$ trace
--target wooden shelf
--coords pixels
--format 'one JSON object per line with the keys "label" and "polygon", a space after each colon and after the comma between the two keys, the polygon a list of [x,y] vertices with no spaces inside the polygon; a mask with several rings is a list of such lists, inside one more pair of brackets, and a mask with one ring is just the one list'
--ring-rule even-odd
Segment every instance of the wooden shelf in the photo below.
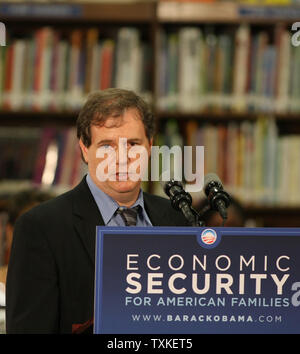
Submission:
{"label": "wooden shelf", "polygon": [[278,121],[291,121],[295,122],[300,121],[300,113],[285,113],[287,114],[282,113],[278,114],[279,113],[265,113],[261,112],[255,113],[251,113],[219,112],[208,111],[206,112],[192,112],[190,113],[186,112],[170,111],[166,112],[158,111],[157,110],[156,115],[159,119],[169,119],[171,118],[179,120],[185,120],[192,119],[214,121],[228,121],[233,120],[237,121],[252,120],[256,120],[260,116],[267,116],[274,117]]}
{"label": "wooden shelf", "polygon": [[300,206],[288,206],[284,207],[282,206],[278,207],[264,206],[246,206],[245,209],[246,219],[253,219],[257,222],[258,226],[269,227],[300,227],[300,217],[299,219],[300,211]]}
{"label": "wooden shelf", "polygon": [[75,125],[78,114],[78,112],[70,111],[27,111],[0,111],[0,126],[17,126],[24,125],[29,126],[58,125],[68,126]]}
{"label": "wooden shelf", "polygon": [[[285,215],[295,214],[300,215],[300,205],[295,206],[285,205],[287,206],[282,206],[258,205],[246,205],[246,206],[248,213],[256,213],[268,215],[281,214],[287,214]],[[299,224],[300,222],[300,217],[299,219]]]}
{"label": "wooden shelf", "polygon": [[20,21],[25,22],[39,22],[47,20],[47,23],[60,22],[68,21],[69,23],[80,22],[95,22],[136,23],[147,22],[151,23],[155,20],[156,10],[155,2],[150,1],[148,2],[111,3],[85,3],[75,2],[69,3],[13,3],[5,2],[0,5],[0,19],[5,23]]}
{"label": "wooden shelf", "polygon": [[[158,111],[154,113],[158,120],[166,120],[171,118],[182,121],[191,119],[198,120],[204,120],[214,122],[242,121],[247,120],[255,121],[259,116],[273,117],[280,122],[300,122],[300,113],[294,114],[289,113],[285,114],[257,113],[245,113],[223,112],[209,112],[211,111],[197,113],[193,112],[189,113],[185,113],[176,111],[172,112],[173,111],[165,112]],[[0,110],[0,126],[9,125],[18,125],[22,124],[29,125],[41,125],[50,123],[54,124],[71,125],[75,124],[79,111],[30,111],[26,110],[16,111],[10,111]]]}
{"label": "wooden shelf", "polygon": [[112,21],[120,22],[124,21],[135,22],[151,22],[155,20],[156,11],[155,2],[134,2],[132,3],[121,3],[101,4],[97,3],[86,5],[84,7],[84,17],[90,20],[108,21]]}
{"label": "wooden shelf", "polygon": [[173,2],[159,2],[157,9],[157,15],[159,23],[172,22],[190,22],[231,22],[237,19],[237,6],[233,3],[217,3],[213,4],[197,3]]}
{"label": "wooden shelf", "polygon": [[33,23],[36,22],[41,22],[47,19],[47,23],[68,21],[69,23],[80,22],[114,22],[119,23],[123,22],[136,23],[146,22],[151,23],[235,23],[244,22],[262,24],[273,24],[279,21],[289,23],[297,21],[300,16],[300,6],[263,6],[243,5],[232,1],[208,3],[165,1],[134,1],[126,3],[122,2],[102,2],[98,3],[94,2],[57,2],[53,3],[49,2],[16,2],[12,3],[7,1],[0,4],[0,18],[5,23],[20,21]]}
{"label": "wooden shelf", "polygon": [[300,6],[262,6],[244,5],[234,2],[226,2],[204,3],[167,1],[167,2],[158,2],[157,14],[158,22],[163,23],[239,23],[244,22],[261,24],[274,23],[279,21],[289,23],[297,21],[300,16]]}

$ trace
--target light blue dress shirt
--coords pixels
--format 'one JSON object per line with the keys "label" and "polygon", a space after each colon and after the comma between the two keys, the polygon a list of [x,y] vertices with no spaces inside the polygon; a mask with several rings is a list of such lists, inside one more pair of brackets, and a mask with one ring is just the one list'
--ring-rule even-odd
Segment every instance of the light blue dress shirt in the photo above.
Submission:
{"label": "light blue dress shirt", "polygon": [[[89,188],[95,200],[101,214],[104,222],[106,226],[126,226],[120,214],[116,214],[117,209],[120,207],[117,202],[105,193],[98,187],[96,185],[91,178],[89,174],[87,174],[86,179]],[[132,206],[133,207],[140,205],[140,211],[137,218],[137,226],[153,226],[148,216],[144,207],[143,193],[141,189],[138,198]]]}

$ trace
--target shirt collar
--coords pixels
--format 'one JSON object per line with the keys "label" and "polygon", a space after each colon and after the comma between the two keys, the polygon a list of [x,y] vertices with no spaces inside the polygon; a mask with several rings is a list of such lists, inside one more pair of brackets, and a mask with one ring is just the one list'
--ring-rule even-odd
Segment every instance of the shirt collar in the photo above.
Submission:
{"label": "shirt collar", "polygon": [[[112,198],[104,192],[96,185],[92,179],[89,174],[87,174],[86,179],[87,183],[94,198],[104,221],[105,225],[109,222],[119,207],[119,204]],[[132,206],[133,207],[140,205],[144,214],[145,214],[144,203],[144,201],[142,189],[141,188],[138,197],[136,201]]]}

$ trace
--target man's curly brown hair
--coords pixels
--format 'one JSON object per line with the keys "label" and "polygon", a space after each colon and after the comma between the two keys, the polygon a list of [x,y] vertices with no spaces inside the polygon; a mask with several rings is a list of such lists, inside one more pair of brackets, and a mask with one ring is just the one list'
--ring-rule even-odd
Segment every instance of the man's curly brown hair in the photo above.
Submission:
{"label": "man's curly brown hair", "polygon": [[110,88],[104,90],[98,91],[90,94],[86,102],[81,110],[77,119],[77,137],[82,140],[83,144],[88,148],[91,144],[91,126],[94,125],[99,126],[103,125],[108,117],[121,117],[126,109],[132,108],[136,108],[144,125],[146,135],[149,140],[153,137],[154,131],[154,117],[148,104],[139,96],[132,91],[116,88]]}

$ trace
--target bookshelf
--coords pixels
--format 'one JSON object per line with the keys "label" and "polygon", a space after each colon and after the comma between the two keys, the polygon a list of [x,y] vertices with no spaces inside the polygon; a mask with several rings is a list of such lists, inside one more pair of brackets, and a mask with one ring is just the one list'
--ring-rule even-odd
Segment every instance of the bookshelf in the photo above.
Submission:
{"label": "bookshelf", "polygon": [[272,6],[272,1],[265,5],[263,1],[251,2],[250,0],[248,5],[246,1],[214,1],[208,4],[204,2],[168,1],[160,1],[158,4],[157,13],[158,21],[161,23],[216,23],[237,24],[244,22],[256,24],[267,23],[272,24],[280,22],[290,23],[299,20],[300,10],[299,6],[291,1],[287,2],[286,6],[280,5],[274,1]]}
{"label": "bookshelf", "polygon": [[[209,34],[216,35],[217,42],[223,33],[231,37],[234,50],[236,33],[243,26],[248,26],[250,33],[250,40],[261,33],[267,33],[270,37],[270,44],[276,49],[276,34],[281,30],[289,31],[291,24],[300,18],[300,6],[252,6],[232,1],[213,2],[209,3],[161,1],[139,1],[102,3],[69,1],[56,3],[45,2],[37,3],[0,3],[0,20],[7,26],[8,40],[27,39],[41,28],[52,28],[54,33],[60,32],[64,40],[71,41],[71,33],[76,29],[86,34],[91,28],[97,28],[99,32],[97,41],[108,39],[117,42],[118,31],[122,28],[133,28],[137,30],[140,42],[148,47],[144,55],[148,61],[146,67],[142,71],[147,78],[145,97],[151,102],[157,118],[159,131],[164,129],[169,120],[175,120],[186,142],[188,138],[186,130],[189,120],[201,125],[205,123],[226,125],[231,121],[239,125],[246,120],[255,123],[259,116],[272,117],[277,122],[280,135],[300,134],[300,109],[277,109],[271,100],[267,105],[267,109],[262,109],[259,105],[253,110],[228,107],[197,106],[192,109],[172,106],[172,101],[177,100],[178,96],[171,97],[171,107],[160,103],[163,96],[158,83],[161,78],[161,34],[165,33],[167,42],[174,51],[174,39],[178,41],[178,35],[189,36],[187,33],[179,34],[183,28],[199,29],[204,39]],[[30,106],[13,109],[2,106],[0,110],[0,127],[38,127],[42,129],[49,127],[60,129],[71,129],[74,125],[79,107],[63,105],[57,108],[45,106],[37,108]],[[279,223],[273,226],[299,226],[297,215],[300,211],[300,204],[284,207],[280,205],[270,206],[250,205],[247,209],[247,215],[251,218],[257,219],[260,225],[272,226],[272,219]],[[82,94],[78,100],[79,106],[85,97],[85,91],[82,87]],[[234,59],[228,65],[232,68]],[[216,94],[212,90],[211,95]]]}

